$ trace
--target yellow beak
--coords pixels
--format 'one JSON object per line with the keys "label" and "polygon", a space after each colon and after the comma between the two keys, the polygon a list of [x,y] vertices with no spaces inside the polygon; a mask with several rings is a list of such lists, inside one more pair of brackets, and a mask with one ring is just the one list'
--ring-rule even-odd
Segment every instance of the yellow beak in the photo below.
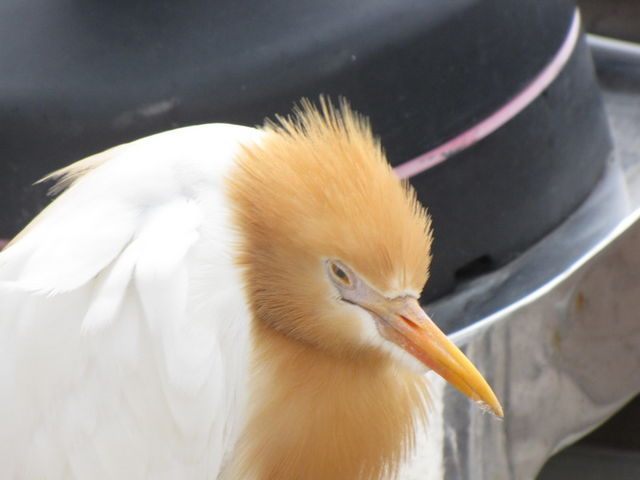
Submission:
{"label": "yellow beak", "polygon": [[486,405],[499,417],[503,417],[503,410],[497,398],[489,385],[472,363],[447,337],[428,316],[420,306],[417,300],[411,297],[399,297],[394,299],[377,302],[377,305],[369,305],[365,307],[377,316],[381,325],[383,334],[390,340],[408,352],[442,377],[471,399]]}

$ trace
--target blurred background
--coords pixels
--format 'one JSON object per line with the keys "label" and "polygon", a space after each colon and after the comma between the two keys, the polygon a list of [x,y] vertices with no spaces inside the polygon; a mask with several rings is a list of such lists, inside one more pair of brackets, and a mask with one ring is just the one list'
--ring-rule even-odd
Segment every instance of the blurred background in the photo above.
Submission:
{"label": "blurred background", "polygon": [[[637,168],[640,151],[640,2],[633,0],[579,0],[585,30],[592,34],[633,43],[616,45],[610,50],[596,48],[602,44],[595,39],[597,76],[604,98],[617,149],[617,156],[627,170],[632,171]],[[611,419],[575,444],[550,459],[538,478],[542,480],[558,480],[572,478],[587,480],[606,478],[629,480],[640,478],[640,398],[636,397]],[[627,54],[620,54],[623,49]]]}

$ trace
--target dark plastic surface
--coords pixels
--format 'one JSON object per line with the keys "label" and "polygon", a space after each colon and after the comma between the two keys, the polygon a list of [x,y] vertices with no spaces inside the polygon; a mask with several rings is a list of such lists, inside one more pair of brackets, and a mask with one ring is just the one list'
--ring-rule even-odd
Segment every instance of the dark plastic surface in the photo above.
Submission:
{"label": "dark plastic surface", "polygon": [[[183,125],[220,121],[253,125],[276,113],[286,113],[300,96],[315,98],[318,94],[345,95],[358,110],[370,116],[393,164],[401,163],[446,141],[499,107],[528,83],[555,54],[567,32],[574,8],[561,0],[325,0],[236,0],[167,2],[145,1],[3,0],[0,11],[0,237],[12,237],[46,202],[45,187],[32,188],[30,183],[53,169],[108,147],[152,133]],[[437,241],[430,299],[451,289],[457,279],[473,275],[513,257],[557,224],[586,196],[602,168],[609,147],[606,127],[585,48],[573,57],[571,69],[519,117],[479,145],[413,180],[434,216]]]}
{"label": "dark plastic surface", "polygon": [[482,141],[429,171],[411,180],[432,215],[436,232],[432,268],[433,281],[425,298],[434,298],[450,290],[455,284],[500,266],[513,259],[555,227],[580,204],[600,177],[611,148],[611,142],[599,92],[594,84],[593,67],[585,42],[581,41],[563,72],[542,95],[511,121]]}

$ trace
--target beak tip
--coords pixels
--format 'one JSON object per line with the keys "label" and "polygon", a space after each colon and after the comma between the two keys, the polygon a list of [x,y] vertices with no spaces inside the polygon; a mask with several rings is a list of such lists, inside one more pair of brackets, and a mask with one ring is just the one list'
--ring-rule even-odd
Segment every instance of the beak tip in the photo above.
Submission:
{"label": "beak tip", "polygon": [[486,400],[476,399],[475,401],[480,408],[485,412],[489,413],[496,417],[500,419],[504,419],[504,411],[502,406],[496,397]]}
{"label": "beak tip", "polygon": [[502,405],[493,391],[484,378],[480,376],[479,372],[476,372],[479,378],[479,382],[481,388],[470,393],[466,393],[468,397],[472,399],[484,412],[490,413],[496,417],[501,419],[504,418],[504,411]]}
{"label": "beak tip", "polygon": [[502,407],[499,402],[494,405],[489,407],[492,414],[500,419],[504,419],[504,412]]}

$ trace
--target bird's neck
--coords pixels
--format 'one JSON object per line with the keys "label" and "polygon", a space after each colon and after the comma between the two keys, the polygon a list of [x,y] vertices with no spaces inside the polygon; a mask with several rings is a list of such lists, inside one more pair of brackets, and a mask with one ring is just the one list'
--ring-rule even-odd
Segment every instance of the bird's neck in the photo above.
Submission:
{"label": "bird's neck", "polygon": [[423,378],[385,358],[371,355],[372,358],[336,356],[289,338],[257,322],[253,363],[254,376],[250,388],[250,410],[247,423],[236,449],[231,478],[278,479],[324,479],[391,478],[407,452],[413,447],[415,422],[425,419],[426,386]]}

